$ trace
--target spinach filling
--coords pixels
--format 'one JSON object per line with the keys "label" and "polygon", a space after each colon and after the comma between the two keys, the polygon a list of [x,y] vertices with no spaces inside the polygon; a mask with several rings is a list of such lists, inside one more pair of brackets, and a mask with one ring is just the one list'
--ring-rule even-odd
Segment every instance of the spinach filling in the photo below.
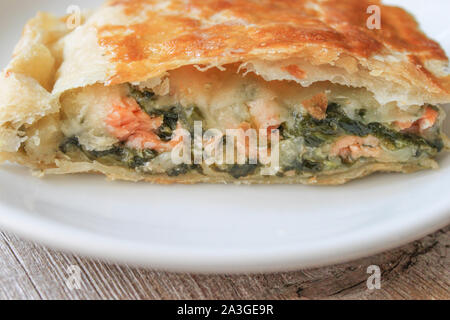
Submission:
{"label": "spinach filling", "polygon": [[[289,171],[294,171],[298,174],[315,174],[327,170],[336,169],[344,165],[352,165],[344,160],[321,153],[321,148],[326,145],[345,135],[352,135],[360,137],[366,137],[370,135],[377,137],[385,148],[394,151],[409,147],[414,147],[416,158],[425,155],[432,156],[443,149],[444,143],[440,137],[430,140],[415,134],[395,131],[387,126],[377,122],[365,123],[364,118],[367,112],[364,108],[356,111],[357,120],[352,119],[346,115],[341,106],[335,103],[330,103],[327,108],[325,119],[321,120],[316,119],[309,115],[293,113],[291,118],[280,127],[281,138],[280,147],[281,175]],[[163,123],[155,132],[162,141],[167,142],[171,140],[176,129],[179,125],[193,133],[194,121],[203,121],[204,117],[196,106],[184,107],[180,105],[163,105],[158,101],[159,97],[150,91],[141,91],[136,86],[129,85],[129,96],[135,99],[144,112],[153,117],[162,117]],[[86,149],[79,141],[77,137],[68,137],[60,146],[60,151],[66,154],[75,154],[83,156],[91,161],[97,161],[103,164],[120,166],[132,169],[136,169],[144,166],[159,156],[156,151],[148,149],[144,150],[130,149],[124,143],[120,143],[104,151],[94,151]],[[238,179],[256,174],[259,164],[246,164],[244,165],[234,165],[212,166],[212,170],[229,174],[233,178]],[[182,164],[167,170],[166,174],[171,177],[184,175],[194,170],[202,174],[202,166]]]}
{"label": "spinach filling", "polygon": [[167,142],[171,140],[174,132],[176,130],[178,121],[179,119],[179,115],[175,107],[173,107],[168,111],[161,111],[161,115],[163,118],[163,124],[158,128],[157,133],[158,136],[162,141]]}
{"label": "spinach filling", "polygon": [[260,166],[259,164],[250,164],[246,163],[248,164],[244,164],[240,165],[239,164],[231,165],[213,165],[212,168],[215,171],[228,174],[234,178],[237,179],[243,178],[255,174],[255,173]]}
{"label": "spinach filling", "polygon": [[257,169],[259,165],[257,164],[249,164],[239,165],[235,164],[237,165],[232,165],[228,167],[227,171],[233,178],[238,179],[254,174]]}
{"label": "spinach filling", "polygon": [[[179,123],[186,129],[193,133],[194,125],[194,121],[202,121],[204,118],[200,111],[197,107],[166,106],[162,106],[157,103],[158,98],[152,91],[140,91],[135,87],[130,85],[129,97],[134,98],[144,112],[153,117],[162,117],[163,123],[155,132],[162,141],[167,142],[171,140],[176,129]],[[61,152],[76,158],[81,156],[82,160],[97,161],[102,164],[119,166],[131,169],[136,169],[144,166],[159,156],[156,151],[149,149],[142,150],[127,148],[124,143],[120,143],[104,151],[89,150],[80,143],[78,138],[74,136],[65,139],[59,147]],[[229,174],[236,179],[248,176],[254,173],[259,165],[236,165],[226,166],[225,170],[219,170]],[[203,175],[203,168],[199,165],[193,165],[181,164],[165,171],[168,176],[173,177],[184,175],[194,170]]]}
{"label": "spinach filling", "polygon": [[166,174],[171,177],[174,177],[187,174],[192,171],[197,171],[198,173],[203,175],[204,174],[203,169],[200,165],[194,165],[196,164],[189,165],[185,164],[181,164],[181,165],[175,167],[167,171]]}
{"label": "spinach filling", "polygon": [[[332,102],[327,109],[327,115],[325,119],[321,120],[316,119],[309,115],[304,116],[295,114],[293,125],[286,123],[283,124],[283,136],[287,139],[295,137],[304,137],[306,146],[311,147],[320,147],[325,143],[336,137],[344,135],[353,135],[361,137],[366,137],[369,135],[373,135],[389,145],[393,148],[400,149],[410,145],[415,145],[422,148],[429,149],[429,148],[436,149],[439,153],[443,148],[443,142],[441,138],[437,138],[431,141],[425,139],[415,134],[400,132],[393,130],[382,124],[377,122],[366,124],[360,121],[349,118],[338,104]],[[360,109],[360,113],[364,114],[364,109]]]}
{"label": "spinach filling", "polygon": [[[322,120],[315,119],[310,115],[293,114],[292,120],[284,123],[281,129],[282,138],[286,141],[295,141],[295,143],[303,143],[307,150],[303,155],[300,155],[283,166],[283,172],[294,170],[298,173],[311,173],[318,172],[329,169],[334,169],[342,165],[342,159],[330,159],[328,155],[317,154],[320,147],[333,142],[338,138],[345,135],[351,135],[361,137],[366,137],[372,135],[378,138],[381,142],[383,146],[389,150],[394,151],[409,147],[413,147],[416,151],[414,156],[419,157],[424,154],[432,156],[441,151],[444,147],[444,143],[440,137],[430,140],[428,140],[418,135],[410,133],[396,131],[378,122],[366,123],[362,121],[352,119],[347,116],[340,105],[333,103],[329,103],[326,113],[326,118]],[[356,112],[359,118],[363,119],[366,113],[366,109],[360,109]],[[297,139],[302,137],[302,141]]]}
{"label": "spinach filling", "polygon": [[127,148],[122,144],[117,145],[108,150],[102,151],[92,151],[88,150],[83,146],[80,143],[77,137],[71,137],[64,140],[62,144],[59,147],[60,151],[66,154],[78,153],[80,152],[91,161],[97,161],[103,164],[108,165],[126,166],[127,167],[133,169],[144,166],[147,163],[156,158],[157,154],[155,151],[149,149],[141,150]]}
{"label": "spinach filling", "polygon": [[301,160],[296,160],[289,166],[283,168],[285,172],[294,170],[298,173],[317,173],[323,171],[325,167],[323,163],[304,159]]}
{"label": "spinach filling", "polygon": [[160,106],[158,102],[158,97],[152,91],[140,91],[137,87],[129,85],[129,96],[136,100],[136,101],[143,111],[152,117],[163,117],[163,123],[157,131],[157,133],[161,140],[166,142],[170,140],[177,127],[178,122],[182,123],[184,128],[190,131],[193,131],[195,121],[203,121],[204,118],[200,110],[195,106],[187,107],[183,107],[179,105]]}
{"label": "spinach filling", "polygon": [[[170,141],[174,131],[177,127],[178,122],[181,122],[185,128],[193,134],[194,124],[195,121],[203,121],[204,117],[198,107],[165,106],[161,107],[157,102],[158,96],[149,91],[140,91],[137,87],[129,85],[129,95],[136,100],[143,111],[153,117],[163,117],[163,124],[157,131],[158,136],[160,137],[162,141]],[[247,164],[243,165],[230,165],[220,169],[214,167],[213,169],[219,172],[227,173],[236,179],[242,178],[254,174],[258,167],[258,165]],[[202,167],[198,165],[191,166],[183,164],[167,171],[168,176],[177,176],[186,174],[193,170],[195,170],[202,174]]]}

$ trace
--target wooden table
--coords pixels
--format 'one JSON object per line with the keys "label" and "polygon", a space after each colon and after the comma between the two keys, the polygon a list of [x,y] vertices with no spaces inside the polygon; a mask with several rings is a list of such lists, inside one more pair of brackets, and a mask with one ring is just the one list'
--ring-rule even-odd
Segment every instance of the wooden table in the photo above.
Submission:
{"label": "wooden table", "polygon": [[[175,274],[104,263],[54,251],[19,239],[12,234],[0,233],[0,299],[319,299],[450,299],[450,276],[448,251],[450,244],[450,227],[447,228],[416,242],[395,250],[351,263],[331,267],[280,274],[242,275],[237,276],[219,275],[215,276],[180,274]],[[367,290],[367,268],[371,265],[378,265],[382,271],[381,290]],[[70,290],[67,285],[68,269],[73,264],[81,269],[81,290]]]}

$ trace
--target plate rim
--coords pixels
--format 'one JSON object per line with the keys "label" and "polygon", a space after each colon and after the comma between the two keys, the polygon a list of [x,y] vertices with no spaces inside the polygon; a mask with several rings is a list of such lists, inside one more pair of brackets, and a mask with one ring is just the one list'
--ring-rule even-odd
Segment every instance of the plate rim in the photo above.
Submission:
{"label": "plate rim", "polygon": [[[307,248],[295,244],[281,249],[273,248],[269,251],[260,250],[255,254],[246,250],[220,253],[192,249],[188,252],[169,246],[143,244],[135,241],[118,239],[75,228],[55,221],[45,220],[24,213],[20,210],[0,202],[0,226],[4,231],[13,233],[27,240],[36,242],[50,248],[71,254],[77,254],[97,260],[158,270],[181,273],[212,274],[234,274],[271,272],[283,272],[334,265],[370,256],[396,248],[421,238],[450,224],[450,201],[441,201],[428,209],[413,215],[411,219],[394,224],[389,220],[370,228],[354,232],[347,236],[340,236],[331,246],[329,241],[319,242]],[[365,235],[360,234],[367,231]]]}

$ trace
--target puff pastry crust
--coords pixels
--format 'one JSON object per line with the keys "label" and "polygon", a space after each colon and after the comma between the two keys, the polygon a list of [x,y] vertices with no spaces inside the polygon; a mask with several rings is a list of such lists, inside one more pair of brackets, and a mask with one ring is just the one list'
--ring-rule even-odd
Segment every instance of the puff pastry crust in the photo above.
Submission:
{"label": "puff pastry crust", "polygon": [[[287,183],[338,184],[379,171],[409,172],[437,166],[431,155],[416,161],[360,161],[351,166],[337,167],[321,173],[265,177],[255,175],[237,179],[223,173],[189,172],[183,175],[150,174],[89,159],[76,159],[61,153],[61,142],[68,138],[64,121],[77,115],[68,110],[71,99],[93,88],[105,89],[126,86],[151,89],[153,94],[172,95],[179,76],[187,80],[205,76],[219,78],[231,71],[244,78],[250,75],[255,83],[286,83],[289,87],[316,88],[303,105],[317,120],[326,116],[318,103],[325,99],[317,97],[317,93],[353,89],[362,91],[372,99],[375,109],[393,105],[401,112],[433,107],[440,112],[432,125],[441,126],[445,114],[437,105],[450,102],[450,76],[445,70],[449,62],[442,47],[422,33],[413,17],[401,8],[386,6],[375,0],[117,0],[110,0],[95,12],[83,14],[81,26],[73,30],[67,29],[66,18],[40,13],[26,25],[21,39],[14,52],[12,60],[0,76],[0,160],[15,162],[29,166],[39,174],[56,174],[90,172],[102,173],[110,178],[161,183],[196,183],[200,182],[223,183]],[[382,30],[367,29],[367,7],[378,4],[382,14]],[[447,138],[439,132],[443,147],[448,146]],[[327,92],[326,102],[333,102]],[[177,75],[189,69],[188,75]],[[414,123],[421,123],[420,114]],[[322,91],[323,86],[331,88]]]}

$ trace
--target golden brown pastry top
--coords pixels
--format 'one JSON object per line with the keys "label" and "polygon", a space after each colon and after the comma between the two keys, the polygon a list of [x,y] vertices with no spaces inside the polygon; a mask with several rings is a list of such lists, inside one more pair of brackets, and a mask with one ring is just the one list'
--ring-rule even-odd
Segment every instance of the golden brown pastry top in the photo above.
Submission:
{"label": "golden brown pastry top", "polygon": [[[119,65],[112,82],[122,82],[138,77],[136,69],[143,72],[149,64],[166,64],[165,70],[171,68],[166,66],[175,63],[179,65],[184,61],[191,63],[200,63],[216,59],[228,63],[256,58],[275,59],[314,55],[319,62],[322,55],[325,61],[336,52],[344,53],[360,58],[369,58],[379,54],[388,55],[394,52],[405,54],[420,70],[427,60],[447,60],[445,53],[437,43],[429,39],[420,31],[414,18],[402,9],[383,5],[377,0],[173,0],[169,1],[153,0],[110,0],[108,6],[115,7],[119,6],[130,19],[146,16],[137,22],[124,25],[99,25],[99,44],[111,53],[111,60]],[[381,6],[382,30],[369,30],[366,25],[368,17],[367,8],[373,4]],[[430,73],[431,80],[444,86]]]}

